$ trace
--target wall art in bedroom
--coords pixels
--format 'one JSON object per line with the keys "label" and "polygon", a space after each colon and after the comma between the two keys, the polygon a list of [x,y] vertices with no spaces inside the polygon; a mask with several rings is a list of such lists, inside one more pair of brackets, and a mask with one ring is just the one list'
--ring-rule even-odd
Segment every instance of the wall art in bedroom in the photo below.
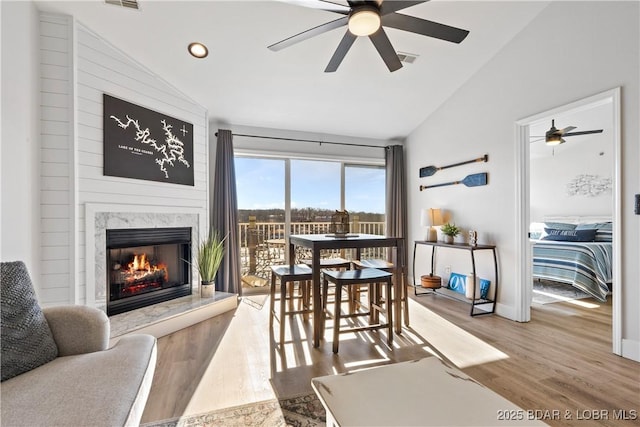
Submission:
{"label": "wall art in bedroom", "polygon": [[105,94],[103,98],[104,175],[172,183],[194,186],[193,160],[193,125],[175,118]]}
{"label": "wall art in bedroom", "polygon": [[601,194],[607,193],[611,193],[612,187],[612,179],[598,175],[584,174],[577,175],[577,176],[567,184],[567,194],[570,196],[575,196],[577,195],[591,197],[595,197]]}

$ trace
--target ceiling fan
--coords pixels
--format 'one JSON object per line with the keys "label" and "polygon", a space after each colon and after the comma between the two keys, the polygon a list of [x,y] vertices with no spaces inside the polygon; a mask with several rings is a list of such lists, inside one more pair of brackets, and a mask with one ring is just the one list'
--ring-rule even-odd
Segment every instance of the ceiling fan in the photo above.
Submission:
{"label": "ceiling fan", "polygon": [[555,121],[556,120],[552,119],[552,124],[550,129],[546,132],[544,137],[540,136],[541,137],[534,136],[534,138],[539,138],[530,142],[536,142],[544,138],[547,145],[553,146],[561,144],[567,141],[565,141],[564,137],[591,134],[602,133],[603,129],[572,132],[571,131],[577,128],[574,126],[569,126],[562,129],[557,129],[555,126]]}
{"label": "ceiling fan", "polygon": [[365,0],[367,1],[347,0],[349,6],[342,5],[325,0],[320,0],[313,7],[319,9],[334,12],[345,16],[307,30],[268,46],[269,50],[278,51],[294,44],[337,28],[347,26],[347,30],[326,67],[325,72],[335,72],[358,36],[368,36],[388,68],[392,72],[400,69],[402,65],[383,27],[388,27],[411,32],[455,43],[460,43],[465,39],[469,31],[412,16],[396,13],[401,10],[419,4],[424,3],[429,0],[415,1],[409,0],[379,1]]}

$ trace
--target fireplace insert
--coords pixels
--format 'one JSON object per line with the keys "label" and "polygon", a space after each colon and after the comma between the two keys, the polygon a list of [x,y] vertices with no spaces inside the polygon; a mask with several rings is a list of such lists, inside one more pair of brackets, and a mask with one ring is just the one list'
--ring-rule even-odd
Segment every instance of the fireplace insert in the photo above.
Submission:
{"label": "fireplace insert", "polygon": [[107,254],[107,280],[108,288],[107,315],[113,315],[191,294],[192,288],[190,277],[191,243],[191,227],[178,228],[112,229],[106,230]]}

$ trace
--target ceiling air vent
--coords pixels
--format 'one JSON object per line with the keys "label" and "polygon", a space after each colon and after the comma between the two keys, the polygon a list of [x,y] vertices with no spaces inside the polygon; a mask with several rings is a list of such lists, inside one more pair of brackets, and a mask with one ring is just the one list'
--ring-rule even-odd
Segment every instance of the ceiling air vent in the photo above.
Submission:
{"label": "ceiling air vent", "polygon": [[398,58],[399,58],[401,62],[410,64],[414,62],[417,58],[419,55],[409,53],[401,52],[397,52]]}
{"label": "ceiling air vent", "polygon": [[132,9],[139,9],[137,0],[105,0],[106,5],[107,4],[119,6]]}

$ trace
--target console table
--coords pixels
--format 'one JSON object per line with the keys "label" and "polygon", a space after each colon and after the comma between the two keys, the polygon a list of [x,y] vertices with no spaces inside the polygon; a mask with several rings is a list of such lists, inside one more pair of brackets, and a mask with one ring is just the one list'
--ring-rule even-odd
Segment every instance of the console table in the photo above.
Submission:
{"label": "console table", "polygon": [[[432,246],[431,261],[431,275],[435,270],[435,259],[436,249],[440,247],[459,250],[467,250],[470,254],[472,267],[473,283],[474,288],[472,294],[470,315],[474,316],[486,314],[491,314],[495,312],[495,303],[498,293],[498,283],[499,285],[497,258],[495,245],[472,245],[461,243],[453,243],[451,244],[442,242],[422,241],[415,241],[414,245],[413,260],[413,283],[415,295],[438,294],[466,302],[469,302],[465,297],[460,298],[441,292],[437,292],[437,289],[433,288],[425,292],[418,293],[415,276],[416,256],[418,245]],[[495,278],[493,298],[476,298],[476,293],[477,279],[476,272],[475,251],[490,250],[493,255]],[[482,305],[491,304],[491,311],[481,310],[476,310],[476,306]]]}

